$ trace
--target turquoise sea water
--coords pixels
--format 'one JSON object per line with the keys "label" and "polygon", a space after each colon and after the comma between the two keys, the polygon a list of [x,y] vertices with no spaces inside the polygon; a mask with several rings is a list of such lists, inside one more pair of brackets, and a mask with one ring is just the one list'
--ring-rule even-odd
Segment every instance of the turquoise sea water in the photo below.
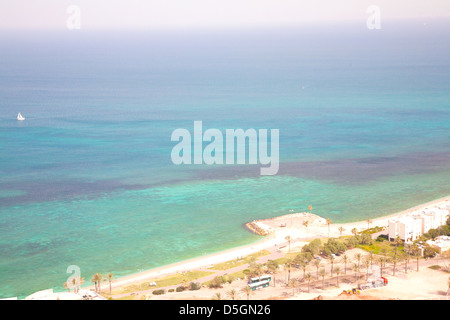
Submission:
{"label": "turquoise sea water", "polygon": [[[96,272],[113,272],[117,277],[259,240],[241,226],[251,220],[305,210],[312,204],[313,212],[336,222],[346,222],[385,215],[450,194],[450,45],[448,41],[448,21],[436,21],[425,28],[421,23],[389,24],[374,33],[359,25],[285,30],[231,31],[168,33],[154,32],[100,33],[86,31],[58,33],[2,33],[0,42],[0,297],[22,296],[51,287],[61,290],[68,265],[79,265],[84,278],[89,279]],[[193,130],[193,120],[202,120],[204,128],[280,129],[280,170],[276,176],[259,176],[259,165],[227,166],[174,166],[170,160],[172,131],[178,128]],[[15,120],[18,111],[27,118],[22,123]]]}

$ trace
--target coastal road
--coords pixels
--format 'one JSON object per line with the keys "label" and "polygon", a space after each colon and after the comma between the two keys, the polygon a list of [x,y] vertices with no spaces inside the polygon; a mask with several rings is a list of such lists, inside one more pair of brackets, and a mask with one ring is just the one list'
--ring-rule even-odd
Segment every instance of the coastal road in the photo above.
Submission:
{"label": "coastal road", "polygon": [[[240,266],[235,267],[225,270],[218,270],[208,269],[208,267],[203,267],[195,269],[196,270],[215,272],[216,273],[195,280],[195,282],[203,283],[211,280],[218,276],[223,276],[244,270],[248,268],[249,264],[245,264]],[[279,245],[275,245],[264,249],[270,252],[270,254],[260,257],[256,261],[257,263],[264,264],[269,260],[273,260],[281,258],[286,255],[279,249],[289,244],[286,242]],[[115,295],[112,296],[113,299],[118,299],[138,294],[141,295],[146,294],[150,294],[157,289],[153,288],[152,289],[144,290],[131,293],[127,293]],[[166,291],[170,289],[174,289],[181,284],[176,284],[178,285],[169,286],[162,288],[156,288],[159,289],[165,289]],[[295,241],[300,241],[301,240],[290,241],[292,245]]]}

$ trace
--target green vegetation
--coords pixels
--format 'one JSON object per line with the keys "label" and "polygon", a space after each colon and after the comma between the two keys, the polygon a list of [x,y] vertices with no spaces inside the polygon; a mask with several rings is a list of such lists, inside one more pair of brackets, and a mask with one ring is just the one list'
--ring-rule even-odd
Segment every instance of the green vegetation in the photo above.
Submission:
{"label": "green vegetation", "polygon": [[198,282],[191,282],[189,286],[189,290],[193,291],[198,290],[201,288],[201,284]]}
{"label": "green vegetation", "polygon": [[370,244],[361,244],[357,245],[357,247],[377,255],[383,254],[383,253],[387,255],[393,255],[394,253],[395,248],[397,248],[397,250],[404,250],[403,245],[399,246],[394,242],[390,242],[386,240],[387,241],[375,241]]}
{"label": "green vegetation", "polygon": [[204,283],[204,285],[208,286],[211,289],[222,288],[223,286],[227,281],[227,279],[223,276],[216,276],[211,280]]}
{"label": "green vegetation", "polygon": [[160,295],[165,294],[165,290],[163,289],[157,289],[159,290],[155,290],[151,293],[154,295]]}
{"label": "green vegetation", "polygon": [[186,272],[186,273],[170,275],[165,277],[160,278],[155,281],[157,285],[155,286],[150,286],[149,281],[145,282],[134,284],[117,289],[112,291],[113,295],[128,293],[137,292],[145,290],[161,288],[169,286],[185,284],[198,279],[209,275],[214,274],[214,272],[204,271],[199,271],[195,270],[195,271]]}
{"label": "green vegetation", "polygon": [[441,270],[441,266],[437,265],[434,265],[427,267],[431,269],[434,270]]}
{"label": "green vegetation", "polygon": [[365,234],[372,235],[372,234],[380,232],[384,230],[386,228],[384,227],[375,226],[375,227],[368,229],[367,229],[359,233],[361,234]]}
{"label": "green vegetation", "polygon": [[[357,247],[366,246],[371,246],[373,242],[369,232],[363,232],[353,236],[349,236],[338,238],[329,238],[325,241],[318,239],[313,240],[302,248],[302,252],[305,254],[307,253],[312,256],[321,255],[328,257],[333,254],[337,254],[342,253],[349,249]],[[369,231],[373,229],[377,230],[377,228],[373,228],[365,231]]]}
{"label": "green vegetation", "polygon": [[[166,290],[157,288],[179,285],[176,289],[171,289],[167,292],[179,292],[187,290],[199,290],[203,285],[213,289],[222,288],[225,283],[230,283],[237,279],[257,277],[266,274],[272,274],[274,287],[277,274],[282,269],[287,275],[287,281],[294,280],[308,285],[308,290],[312,279],[322,280],[322,287],[326,286],[324,280],[328,272],[322,267],[320,259],[313,259],[314,256],[320,255],[329,259],[331,266],[329,274],[335,278],[337,287],[339,284],[339,277],[352,269],[355,273],[355,280],[359,280],[361,270],[369,270],[369,265],[378,264],[382,275],[390,263],[393,267],[392,271],[394,276],[399,264],[404,264],[406,274],[410,263],[416,263],[418,272],[422,249],[425,259],[436,255],[436,249],[426,244],[424,240],[445,234],[450,234],[450,218],[446,225],[430,231],[421,239],[406,247],[400,239],[390,242],[385,235],[378,236],[376,240],[372,239],[373,235],[383,230],[383,228],[375,227],[359,232],[355,229],[352,230],[353,236],[345,236],[337,238],[322,238],[313,240],[302,248],[300,252],[288,252],[282,258],[270,260],[264,264],[257,262],[258,258],[271,254],[266,250],[255,253],[242,258],[213,265],[208,269],[212,271],[195,271],[167,276],[156,280],[157,287],[150,287],[149,282],[131,285],[116,290],[113,294],[133,293],[154,288],[153,294],[164,294]],[[246,269],[222,276],[216,276],[211,280],[201,284],[195,280],[215,273],[215,270],[226,270],[248,264]],[[370,253],[365,257],[359,253],[355,255],[356,260],[352,262],[343,252],[355,248],[360,248]],[[303,277],[298,279],[291,279],[292,268],[303,270]],[[104,277],[97,273],[91,281],[96,285],[96,289],[100,291],[100,283]],[[429,268],[449,272],[446,268],[434,265]],[[235,297],[237,293],[228,292],[227,298]],[[314,276],[307,268],[314,264]],[[212,299],[224,299],[219,294]],[[239,292],[248,296],[246,291]],[[341,259],[337,260],[337,256],[342,255]],[[342,267],[335,263],[343,263]],[[347,265],[351,266],[350,270]]]}
{"label": "green vegetation", "polygon": [[424,234],[424,238],[433,240],[442,235],[449,236],[450,236],[450,217],[446,222],[446,224],[436,229],[431,229],[426,233]]}
{"label": "green vegetation", "polygon": [[246,274],[244,272],[245,270],[249,270],[247,269],[239,271],[238,271],[230,274],[227,276],[233,279],[242,279],[246,277]]}
{"label": "green vegetation", "polygon": [[270,253],[270,252],[266,250],[261,251],[263,252],[258,252],[247,256],[242,259],[238,260],[232,260],[217,264],[213,265],[213,266],[208,268],[208,269],[213,270],[228,270],[228,269],[247,264],[263,256],[271,254]]}

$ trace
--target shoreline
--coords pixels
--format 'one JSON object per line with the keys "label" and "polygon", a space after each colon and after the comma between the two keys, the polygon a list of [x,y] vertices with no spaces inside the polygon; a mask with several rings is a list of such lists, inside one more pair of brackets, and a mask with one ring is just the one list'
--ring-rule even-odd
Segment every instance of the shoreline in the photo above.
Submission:
{"label": "shoreline", "polygon": [[[277,247],[281,249],[283,244],[287,242],[285,238],[288,234],[291,238],[291,248],[295,248],[295,241],[302,245],[307,241],[317,238],[324,237],[328,237],[328,225],[324,223],[325,219],[317,215],[305,212],[302,213],[294,213],[268,219],[256,220],[245,224],[249,232],[252,232],[248,225],[252,223],[258,223],[270,221],[278,223],[284,219],[293,221],[293,219],[306,219],[312,221],[311,226],[307,228],[299,224],[294,227],[293,222],[291,222],[291,226],[277,228],[273,231],[268,233],[261,239],[249,244],[236,247],[210,254],[154,268],[115,279],[112,283],[112,288],[120,287],[145,281],[155,281],[159,278],[165,276],[193,270],[207,270],[211,265],[228,261],[254,253],[272,247]],[[388,220],[397,217],[402,216],[414,211],[445,204],[450,204],[450,195],[427,202],[389,215],[371,219],[371,227],[380,226],[387,226]],[[359,231],[367,229],[368,224],[367,219],[362,221],[334,224],[329,225],[329,237],[341,236],[339,229],[341,226],[346,230],[341,233],[343,235],[351,235],[351,231],[354,227]],[[93,284],[84,288],[89,289],[93,288]]]}

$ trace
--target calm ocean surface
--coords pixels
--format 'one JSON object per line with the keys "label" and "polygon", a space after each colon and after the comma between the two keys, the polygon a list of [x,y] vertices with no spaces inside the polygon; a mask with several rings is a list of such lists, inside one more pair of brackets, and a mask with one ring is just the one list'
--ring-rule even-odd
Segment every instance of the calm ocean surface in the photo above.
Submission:
{"label": "calm ocean surface", "polygon": [[[0,297],[25,296],[40,289],[53,288],[61,291],[68,265],[78,265],[87,282],[95,272],[111,272],[120,276],[250,243],[259,239],[241,226],[250,220],[286,214],[291,210],[304,211],[311,204],[314,212],[335,222],[347,222],[385,215],[450,194],[450,30],[448,22],[438,21],[425,25],[413,21],[407,24],[385,24],[381,30],[369,31],[364,25],[317,27],[282,30],[212,32],[59,32],[2,32],[0,39]],[[179,127],[193,131],[193,120],[203,120],[203,129],[280,129],[280,170],[276,176],[259,176],[259,165],[229,166],[174,166],[171,161],[171,132]],[[23,123],[16,120],[18,111],[27,119]]]}

